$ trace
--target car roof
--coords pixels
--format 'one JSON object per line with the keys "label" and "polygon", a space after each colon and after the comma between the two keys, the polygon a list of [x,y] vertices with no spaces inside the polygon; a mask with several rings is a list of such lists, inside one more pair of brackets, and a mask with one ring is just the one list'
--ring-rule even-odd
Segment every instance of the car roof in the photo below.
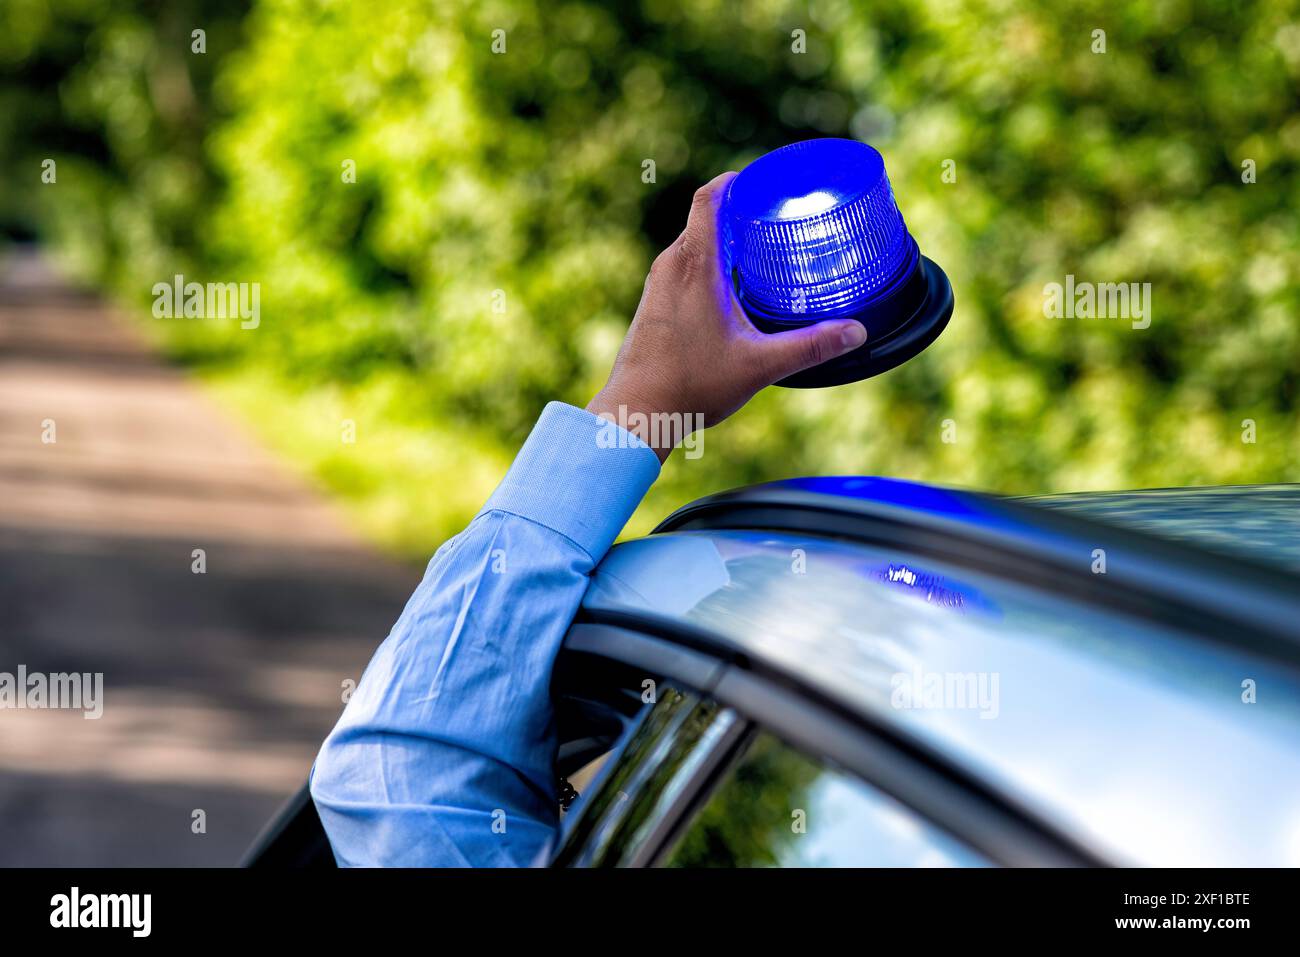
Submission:
{"label": "car roof", "polygon": [[1020,500],[1038,507],[1058,508],[1099,520],[1186,542],[1231,557],[1242,558],[1300,573],[1300,484],[1274,485],[1198,487],[1075,493],[1027,497]]}
{"label": "car roof", "polygon": [[[656,532],[728,528],[790,530],[875,543],[956,561],[974,568],[994,567],[1012,577],[1050,579],[1052,588],[1082,592],[1089,599],[1154,610],[1205,630],[1229,629],[1270,635],[1273,650],[1299,664],[1300,572],[1286,562],[1267,560],[1261,547],[1224,562],[1224,551],[1204,547],[1209,536],[1188,515],[1194,504],[1156,506],[1158,496],[1133,492],[1126,507],[1086,507],[1087,497],[1011,498],[954,488],[882,478],[849,476],[801,478],[752,486],[708,496],[678,509],[656,528]],[[1221,509],[1244,526],[1246,507]],[[1100,554],[1106,563],[1103,575],[1092,568]],[[1097,517],[1103,511],[1116,517],[1109,521]],[[1225,490],[1222,502],[1234,501]]]}
{"label": "car roof", "polygon": [[[1148,863],[1300,863],[1300,847],[1270,845],[1279,828],[1300,834],[1300,809],[1276,795],[1300,792],[1300,663],[1298,578],[1284,572],[1036,503],[879,478],[799,479],[711,496],[675,512],[654,536],[616,546],[598,568],[583,604],[583,617],[681,634],[694,644],[713,642],[719,655],[784,675],[789,681],[913,738],[1103,849],[1110,859]],[[999,720],[981,718],[978,709],[931,710],[897,707],[895,682],[922,684],[932,676],[1000,682]],[[1237,826],[1187,839],[1195,820],[1168,812],[1193,793],[1197,812]],[[1242,703],[1246,680],[1269,688],[1269,699],[1253,710]],[[1260,788],[1250,768],[1269,767],[1276,787]]]}

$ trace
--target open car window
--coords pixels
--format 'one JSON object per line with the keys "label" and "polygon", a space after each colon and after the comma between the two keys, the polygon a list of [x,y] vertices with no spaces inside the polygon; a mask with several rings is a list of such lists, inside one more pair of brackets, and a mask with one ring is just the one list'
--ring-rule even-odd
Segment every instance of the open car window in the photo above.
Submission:
{"label": "open car window", "polygon": [[591,793],[575,802],[553,862],[556,866],[641,866],[653,863],[674,835],[674,828],[737,743],[745,725],[735,713],[689,691],[669,685],[656,686],[653,697],[636,728],[597,775]]}

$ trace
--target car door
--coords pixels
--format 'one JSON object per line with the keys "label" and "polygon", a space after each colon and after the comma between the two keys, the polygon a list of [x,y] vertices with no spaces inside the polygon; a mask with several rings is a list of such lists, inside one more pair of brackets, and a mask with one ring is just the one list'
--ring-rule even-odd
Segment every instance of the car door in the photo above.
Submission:
{"label": "car door", "polygon": [[755,866],[985,866],[990,862],[982,854],[848,771],[792,745],[713,699],[664,683],[595,790],[577,804],[554,863],[560,866],[750,867]]}
{"label": "car door", "polygon": [[[1095,862],[1070,842],[923,756],[768,678],[748,673],[744,667],[654,634],[581,622],[571,630],[557,669],[556,701],[591,698],[581,682],[601,679],[601,670],[588,662],[618,658],[623,692],[605,688],[605,697],[640,693],[643,706],[620,740],[608,740],[605,754],[588,756],[600,769],[588,777],[565,817],[554,866],[983,866],[989,864],[1063,864]],[[573,725],[561,728],[561,741],[583,737]]]}

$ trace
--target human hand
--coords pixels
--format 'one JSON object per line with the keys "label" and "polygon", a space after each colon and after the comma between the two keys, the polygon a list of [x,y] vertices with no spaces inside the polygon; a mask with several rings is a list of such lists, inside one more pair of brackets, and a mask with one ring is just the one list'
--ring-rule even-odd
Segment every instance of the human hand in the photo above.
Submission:
{"label": "human hand", "polygon": [[[718,211],[734,171],[718,176],[696,192],[684,231],[652,264],[639,305],[605,387],[588,403],[587,410],[623,425],[652,447],[663,461],[695,426],[710,427],[734,413],[761,389],[785,377],[858,348],[866,340],[866,328],[853,319],[827,320],[786,332],[765,335],[751,324],[736,298],[718,237]],[[652,423],[691,423],[682,435],[682,428],[648,427]]]}

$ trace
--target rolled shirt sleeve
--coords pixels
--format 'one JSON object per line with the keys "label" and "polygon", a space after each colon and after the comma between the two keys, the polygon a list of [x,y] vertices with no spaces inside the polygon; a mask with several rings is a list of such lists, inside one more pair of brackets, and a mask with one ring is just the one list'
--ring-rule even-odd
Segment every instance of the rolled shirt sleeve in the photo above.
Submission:
{"label": "rolled shirt sleeve", "polygon": [[314,764],[310,790],[340,866],[515,866],[543,861],[558,826],[557,782],[553,770],[556,742],[549,692],[553,662],[595,568],[659,474],[658,456],[635,436],[583,410],[557,402],[547,406],[502,483],[466,529],[439,549],[392,631],[378,649]]}

